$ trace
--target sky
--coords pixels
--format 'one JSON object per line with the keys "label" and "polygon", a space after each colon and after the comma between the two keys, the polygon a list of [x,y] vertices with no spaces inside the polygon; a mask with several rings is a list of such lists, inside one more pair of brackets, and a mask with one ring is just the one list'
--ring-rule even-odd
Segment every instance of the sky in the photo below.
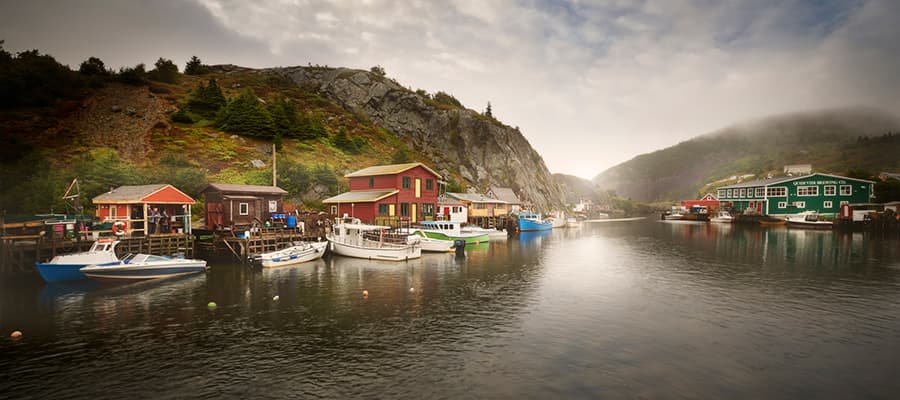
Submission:
{"label": "sky", "polygon": [[141,62],[152,65],[159,56],[171,59],[181,66],[194,54],[208,64],[235,64],[252,68],[314,64],[365,69],[378,65],[405,87],[451,93],[469,108],[482,112],[490,101],[494,116],[510,126],[517,126],[544,159],[550,171],[590,178],[621,162],[736,123],[781,113],[849,106],[873,106],[900,116],[900,0],[794,1],[637,0],[633,1],[397,0],[320,1],[302,0],[243,1],[239,0],[131,1],[0,1],[0,37],[8,51],[38,49],[75,68],[90,56],[100,57],[109,67],[131,66]]}

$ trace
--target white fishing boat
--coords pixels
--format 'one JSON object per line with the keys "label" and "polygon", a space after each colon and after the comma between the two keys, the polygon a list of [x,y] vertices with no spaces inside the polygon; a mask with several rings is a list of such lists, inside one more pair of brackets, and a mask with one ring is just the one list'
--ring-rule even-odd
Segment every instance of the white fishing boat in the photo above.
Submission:
{"label": "white fishing boat", "polygon": [[709,220],[711,221],[709,222],[720,223],[733,223],[734,219],[734,217],[727,211],[721,210],[723,211],[718,211],[717,215]]}
{"label": "white fishing boat", "polygon": [[423,252],[449,252],[453,250],[455,245],[454,241],[427,237],[424,232],[415,229],[408,237],[408,243],[412,245],[417,243],[421,248]]}
{"label": "white fishing boat", "polygon": [[89,251],[71,254],[54,256],[51,261],[44,263],[37,262],[36,265],[39,273],[46,282],[56,282],[87,279],[80,269],[89,265],[114,262],[118,260],[115,251],[115,246],[120,242],[109,240],[97,240],[93,244]]}
{"label": "white fishing boat", "polygon": [[819,214],[815,211],[807,211],[786,217],[786,221],[787,225],[793,227],[821,229],[831,229],[833,226],[833,222],[828,220],[821,219]]}
{"label": "white fishing boat", "polygon": [[264,268],[278,267],[311,261],[322,258],[328,245],[328,241],[324,242],[294,242],[292,246],[276,251],[253,255],[249,258],[251,262]]}
{"label": "white fishing boat", "polygon": [[420,258],[422,249],[418,242],[410,244],[408,235],[391,234],[388,226],[361,224],[357,218],[349,221],[340,220],[337,224],[333,226],[333,231],[326,236],[331,244],[331,249],[335,254],[350,257],[376,260],[395,261],[403,261],[411,259]]}
{"label": "white fishing boat", "polygon": [[86,266],[79,271],[89,278],[101,281],[131,281],[164,278],[207,271],[207,264],[205,260],[188,259],[144,254],[129,254],[118,261],[108,263]]}
{"label": "white fishing boat", "polygon": [[472,225],[468,225],[460,228],[460,232],[464,234],[481,235],[487,234],[489,241],[503,241],[507,240],[508,236],[507,232],[503,230],[499,230],[495,228],[483,228],[478,226]]}

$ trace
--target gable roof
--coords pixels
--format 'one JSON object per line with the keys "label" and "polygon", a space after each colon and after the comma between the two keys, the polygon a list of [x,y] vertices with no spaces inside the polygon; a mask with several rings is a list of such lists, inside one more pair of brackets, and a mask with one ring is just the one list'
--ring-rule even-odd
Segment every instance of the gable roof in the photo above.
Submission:
{"label": "gable roof", "polygon": [[368,167],[345,175],[346,178],[357,177],[388,175],[398,174],[419,166],[425,169],[439,178],[442,176],[422,163],[415,162],[412,163],[384,165]]}
{"label": "gable roof", "polygon": [[717,189],[728,189],[739,188],[754,187],[767,186],[796,180],[805,179],[817,175],[846,180],[850,180],[869,183],[874,183],[873,181],[830,174],[824,173],[815,173],[806,175],[790,177],[784,177],[765,179],[750,181],[722,187]]}
{"label": "gable roof", "polygon": [[462,201],[474,203],[506,204],[509,204],[505,201],[485,196],[480,194],[474,193],[461,193],[447,192],[446,195],[448,196]]}
{"label": "gable roof", "polygon": [[519,199],[511,188],[491,186],[490,191],[496,198],[510,204],[519,204],[521,203]]}
{"label": "gable roof", "polygon": [[437,197],[437,203],[440,205],[465,205],[462,201],[455,197],[448,195],[448,193],[444,193]]}
{"label": "gable roof", "polygon": [[173,186],[168,184],[151,184],[149,185],[131,185],[121,186],[93,198],[91,203],[98,204],[125,204],[150,202],[164,204],[190,204],[195,202],[193,198],[185,194]]}
{"label": "gable roof", "polygon": [[202,190],[202,194],[211,191],[217,191],[225,193],[261,194],[266,194],[283,195],[289,193],[286,191],[276,186],[247,185],[239,184],[212,183]]}
{"label": "gable roof", "polygon": [[327,204],[338,203],[365,202],[374,202],[385,198],[400,192],[398,190],[391,189],[387,190],[354,191],[342,193],[324,200],[322,202]]}

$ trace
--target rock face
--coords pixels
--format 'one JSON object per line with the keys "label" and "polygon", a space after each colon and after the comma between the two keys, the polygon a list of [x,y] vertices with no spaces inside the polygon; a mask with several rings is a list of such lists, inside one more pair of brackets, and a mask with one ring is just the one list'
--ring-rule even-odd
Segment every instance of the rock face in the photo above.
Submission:
{"label": "rock face", "polygon": [[561,208],[563,201],[561,190],[550,174],[541,157],[519,131],[471,110],[448,107],[444,109],[428,104],[423,96],[410,91],[388,78],[362,70],[299,67],[266,70],[286,77],[298,85],[317,88],[320,92],[352,113],[364,113],[373,123],[388,129],[407,140],[413,148],[427,155],[436,171],[456,171],[469,185],[484,191],[490,186],[511,187],[524,203],[533,205],[537,210],[548,211]]}

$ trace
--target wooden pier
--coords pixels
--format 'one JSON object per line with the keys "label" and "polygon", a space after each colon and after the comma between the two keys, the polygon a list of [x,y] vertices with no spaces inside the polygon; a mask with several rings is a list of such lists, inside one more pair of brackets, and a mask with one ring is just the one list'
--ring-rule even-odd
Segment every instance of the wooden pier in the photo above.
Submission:
{"label": "wooden pier", "polygon": [[305,214],[298,216],[298,222],[296,227],[288,227],[283,224],[274,224],[270,226],[263,224],[256,224],[245,227],[232,227],[210,231],[194,231],[197,236],[204,239],[197,242],[197,252],[206,256],[218,257],[224,255],[231,257],[240,262],[246,262],[250,255],[274,251],[289,247],[295,242],[308,241],[326,241],[326,234],[331,231],[331,227],[334,219],[331,215],[323,214]]}

